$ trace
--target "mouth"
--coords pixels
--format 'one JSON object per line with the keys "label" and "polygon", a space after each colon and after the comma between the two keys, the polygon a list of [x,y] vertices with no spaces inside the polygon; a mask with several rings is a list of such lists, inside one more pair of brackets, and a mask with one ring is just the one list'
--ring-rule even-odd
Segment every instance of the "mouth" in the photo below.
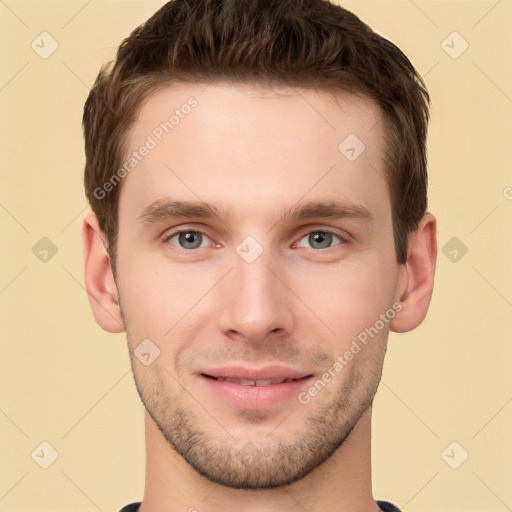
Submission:
{"label": "mouth", "polygon": [[205,374],[201,374],[205,377],[219,381],[235,383],[244,386],[267,386],[289,382],[298,381],[312,376],[313,375],[308,375],[304,377],[295,379],[288,377],[281,379],[263,379],[259,380],[245,379],[240,379],[228,377],[215,377]]}
{"label": "mouth", "polygon": [[271,407],[280,403],[296,399],[298,395],[307,385],[311,384],[314,378],[313,374],[281,366],[271,366],[260,369],[253,369],[241,367],[225,367],[206,370],[199,373],[201,380],[205,385],[204,390],[207,396],[214,400],[220,400],[226,404],[237,409],[261,409]]}

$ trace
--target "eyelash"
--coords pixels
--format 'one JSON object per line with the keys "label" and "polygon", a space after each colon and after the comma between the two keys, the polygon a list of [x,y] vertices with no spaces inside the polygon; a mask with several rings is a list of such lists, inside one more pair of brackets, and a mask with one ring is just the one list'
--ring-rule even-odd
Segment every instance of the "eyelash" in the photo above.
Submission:
{"label": "eyelash", "polygon": [[[347,239],[336,232],[328,229],[313,229],[303,233],[299,238],[299,242],[306,236],[315,233],[321,233],[336,236],[340,241],[340,243],[334,245],[323,249],[319,249],[309,248],[316,252],[323,251],[334,248],[338,245],[345,245],[349,242]],[[165,235],[164,234],[163,241],[164,244],[168,244],[171,239],[183,233],[190,233],[199,234],[208,238],[209,239],[208,235],[201,231],[192,229],[181,229]],[[193,249],[187,249],[171,244],[175,247],[187,253],[192,252],[205,247],[200,247]]]}

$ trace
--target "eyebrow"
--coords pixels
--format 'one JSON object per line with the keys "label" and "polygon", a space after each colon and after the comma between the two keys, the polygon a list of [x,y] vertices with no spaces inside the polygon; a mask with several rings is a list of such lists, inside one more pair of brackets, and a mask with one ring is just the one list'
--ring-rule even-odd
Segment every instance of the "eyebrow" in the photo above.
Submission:
{"label": "eyebrow", "polygon": [[146,225],[154,224],[163,220],[181,217],[190,218],[211,218],[216,217],[227,220],[230,216],[229,211],[225,209],[221,210],[210,204],[198,201],[180,201],[169,198],[161,198],[143,209],[137,220]]}
{"label": "eyebrow", "polygon": [[[137,220],[147,226],[166,220],[176,218],[218,218],[223,222],[228,222],[231,216],[230,210],[225,208],[218,208],[213,205],[199,201],[181,201],[166,197],[158,200],[143,209]],[[325,218],[347,218],[363,220],[369,222],[373,221],[373,217],[366,207],[358,204],[336,201],[311,201],[309,202],[283,207],[278,222],[285,220],[300,220],[318,217]]]}

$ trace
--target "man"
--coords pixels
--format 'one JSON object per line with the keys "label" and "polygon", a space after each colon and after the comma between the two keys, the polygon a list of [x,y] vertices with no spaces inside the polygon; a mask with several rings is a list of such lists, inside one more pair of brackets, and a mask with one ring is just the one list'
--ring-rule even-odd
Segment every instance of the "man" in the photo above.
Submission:
{"label": "man", "polygon": [[397,511],[393,504],[372,497],[370,449],[372,402],[380,380],[389,331],[406,332],[418,326],[426,316],[432,292],[437,248],[435,219],[427,210],[426,136],[429,98],[423,82],[402,52],[343,8],[323,0],[175,0],[168,3],[120,45],[115,62],[101,70],[85,106],[83,120],[86,156],[85,189],[93,211],[83,221],[85,282],[96,321],[108,332],[126,332],[135,383],[146,410],[146,480],[143,501],[125,506],[122,512],[219,511],[273,512],[277,511],[342,512]]}

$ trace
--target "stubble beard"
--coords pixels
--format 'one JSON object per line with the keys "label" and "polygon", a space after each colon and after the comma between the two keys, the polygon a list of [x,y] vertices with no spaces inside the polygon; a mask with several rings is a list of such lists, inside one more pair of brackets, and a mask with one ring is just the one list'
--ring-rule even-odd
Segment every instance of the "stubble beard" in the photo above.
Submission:
{"label": "stubble beard", "polygon": [[[298,426],[293,440],[279,437],[279,429],[288,422],[293,420],[294,412],[290,411],[275,420],[271,436],[255,439],[236,439],[222,425],[222,418],[212,418],[186,391],[170,397],[146,382],[143,386],[134,366],[136,362],[131,357],[137,391],[147,411],[170,446],[177,453],[198,473],[214,483],[236,489],[269,489],[288,485],[301,479],[322,464],[340,449],[365,411],[371,406],[381,377],[381,366],[378,372],[371,370],[362,362],[344,368],[348,373],[332,400],[323,399],[320,392],[307,406],[297,402],[293,407],[305,407],[311,410],[303,424]],[[240,410],[236,411],[246,424],[256,425],[266,420],[267,411]],[[192,407],[200,411],[200,422],[194,410],[185,406],[183,398],[190,401]],[[202,428],[201,421],[209,427],[208,431]]]}

